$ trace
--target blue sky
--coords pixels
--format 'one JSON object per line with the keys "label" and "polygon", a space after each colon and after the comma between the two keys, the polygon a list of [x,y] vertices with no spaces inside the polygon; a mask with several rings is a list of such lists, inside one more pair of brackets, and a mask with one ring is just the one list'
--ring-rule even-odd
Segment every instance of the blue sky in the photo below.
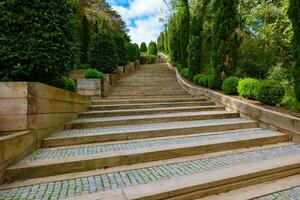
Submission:
{"label": "blue sky", "polygon": [[126,23],[129,30],[129,34],[133,42],[140,44],[141,42],[145,42],[148,44],[151,40],[156,41],[159,34],[163,29],[163,24],[159,22],[159,19],[162,15],[162,10],[166,7],[163,0],[107,0],[110,5],[120,14]]}

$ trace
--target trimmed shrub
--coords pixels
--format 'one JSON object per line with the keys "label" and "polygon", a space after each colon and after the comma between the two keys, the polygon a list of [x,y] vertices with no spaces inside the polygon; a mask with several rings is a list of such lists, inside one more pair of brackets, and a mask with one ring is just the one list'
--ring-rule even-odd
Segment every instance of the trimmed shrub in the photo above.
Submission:
{"label": "trimmed shrub", "polygon": [[125,39],[123,34],[118,32],[113,32],[112,35],[114,42],[116,46],[116,51],[118,56],[117,65],[122,66],[126,65],[128,62],[128,53],[127,51]]}
{"label": "trimmed shrub", "polygon": [[261,81],[256,90],[256,100],[257,100],[264,103],[265,104],[272,105],[276,105],[282,102],[285,92],[283,87],[279,82],[268,80],[263,80],[265,81]]}
{"label": "trimmed shrub", "polygon": [[146,53],[147,51],[147,46],[145,42],[142,42],[140,48],[140,52]]}
{"label": "trimmed shrub", "polygon": [[102,71],[104,73],[111,73],[116,69],[117,65],[118,58],[116,48],[116,46],[112,38],[108,32],[104,31],[100,31],[91,43],[90,48],[90,54],[89,63],[90,65],[95,67],[98,71]]}
{"label": "trimmed shrub", "polygon": [[63,76],[59,78],[56,78],[55,81],[55,86],[59,88],[60,88],[73,92],[76,90],[76,86],[75,81],[68,78],[68,77]]}
{"label": "trimmed shrub", "polygon": [[151,41],[149,44],[148,49],[148,54],[151,55],[157,56],[158,52],[156,43]]}
{"label": "trimmed shrub", "polygon": [[101,72],[100,72],[96,69],[89,68],[85,73],[85,75],[84,75],[86,79],[98,79],[105,80],[105,75]]}
{"label": "trimmed shrub", "polygon": [[222,91],[223,90],[225,94],[236,95],[238,94],[238,89],[237,89],[239,82],[240,79],[238,77],[232,76],[227,78],[223,81],[222,87]]}
{"label": "trimmed shrub", "polygon": [[75,64],[75,69],[86,69],[90,68],[90,65],[88,64],[77,64],[76,66]]}
{"label": "trimmed shrub", "polygon": [[189,68],[185,68],[181,69],[180,74],[181,72],[181,74],[184,78],[189,79]]}
{"label": "trimmed shrub", "polygon": [[208,87],[208,76],[206,75],[201,76],[198,80],[198,84],[205,87]]}
{"label": "trimmed shrub", "polygon": [[208,75],[207,78],[207,82],[208,88],[213,89],[221,89],[222,83],[223,82],[219,79],[218,78],[217,76],[213,75]]}
{"label": "trimmed shrub", "polygon": [[128,44],[127,45],[128,57],[130,62],[135,62],[137,58],[137,54],[135,45],[131,43],[130,43]]}
{"label": "trimmed shrub", "polygon": [[247,78],[240,80],[238,86],[238,91],[239,95],[245,98],[251,99],[255,99],[256,95],[256,91],[259,86],[260,82],[259,80],[251,78]]}
{"label": "trimmed shrub", "polygon": [[76,41],[76,35],[74,29],[74,23],[76,18],[72,1],[67,0],[55,1],[49,1],[31,0],[29,1],[17,0],[11,1],[1,1],[0,6],[0,42],[0,64],[1,68],[0,73],[0,81],[31,81],[40,82],[52,85],[57,85],[57,81],[62,76],[66,75],[74,66],[78,58],[79,52],[78,44]]}
{"label": "trimmed shrub", "polygon": [[205,76],[202,74],[198,74],[194,76],[193,79],[193,83],[195,84],[199,84],[198,81],[202,76]]}
{"label": "trimmed shrub", "polygon": [[136,59],[139,60],[141,56],[140,48],[139,48],[138,44],[135,43],[134,46],[135,44],[136,52]]}

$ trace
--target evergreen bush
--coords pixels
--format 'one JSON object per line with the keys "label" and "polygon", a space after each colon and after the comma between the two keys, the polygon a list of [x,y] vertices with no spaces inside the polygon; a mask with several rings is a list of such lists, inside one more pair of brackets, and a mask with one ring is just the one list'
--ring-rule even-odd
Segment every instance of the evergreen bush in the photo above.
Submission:
{"label": "evergreen bush", "polygon": [[198,80],[199,85],[203,86],[204,87],[208,87],[208,75],[202,75],[204,76],[200,76],[200,78]]}
{"label": "evergreen bush", "polygon": [[158,51],[157,46],[155,42],[151,41],[149,44],[148,49],[148,54],[151,55],[157,56]]}
{"label": "evergreen bush", "polygon": [[130,62],[135,62],[137,58],[137,50],[134,44],[130,43],[127,44],[128,58]]}
{"label": "evergreen bush", "polygon": [[223,90],[225,94],[236,95],[238,94],[237,88],[239,83],[240,78],[233,76],[226,78],[223,82],[222,86],[222,90]]}
{"label": "evergreen bush", "polygon": [[271,105],[276,105],[282,102],[285,92],[283,87],[279,82],[268,80],[263,80],[265,81],[261,81],[256,90],[256,100],[257,100],[266,104]]}
{"label": "evergreen bush", "polygon": [[208,88],[213,89],[221,89],[222,83],[222,82],[217,76],[213,75],[208,75],[207,78],[207,84]]}
{"label": "evergreen bush", "polygon": [[41,82],[52,85],[59,84],[57,79],[66,74],[72,69],[79,58],[79,50],[76,36],[75,22],[77,22],[72,1],[67,0],[55,1],[30,0],[30,1],[17,0],[11,1],[1,1],[0,6],[0,57],[0,81],[28,81]]}
{"label": "evergreen bush", "polygon": [[189,68],[185,68],[181,69],[180,74],[181,72],[181,74],[184,78],[189,79]]}
{"label": "evergreen bush", "polygon": [[85,73],[85,79],[98,79],[105,80],[105,75],[101,72],[100,72],[96,69],[89,68]]}
{"label": "evergreen bush", "polygon": [[202,74],[198,74],[193,77],[193,82],[194,84],[198,84],[199,86],[199,79],[203,76],[205,75]]}
{"label": "evergreen bush", "polygon": [[116,49],[118,57],[117,61],[117,65],[121,66],[125,66],[128,62],[128,53],[127,51],[125,39],[123,34],[118,32],[112,32],[112,36],[115,44],[116,45]]}
{"label": "evergreen bush", "polygon": [[87,63],[88,61],[88,55],[90,39],[90,34],[89,23],[87,17],[84,15],[82,19],[81,26],[81,50],[80,59],[81,63]]}
{"label": "evergreen bush", "polygon": [[259,88],[260,81],[256,79],[250,78],[245,78],[241,80],[240,79],[238,86],[238,91],[239,95],[245,98],[251,99],[255,99],[257,90],[258,86]]}
{"label": "evergreen bush", "polygon": [[145,42],[142,42],[140,48],[140,52],[145,53],[147,53],[147,46]]}
{"label": "evergreen bush", "polygon": [[139,60],[141,56],[140,48],[139,48],[138,44],[135,43],[134,46],[135,44],[136,52],[136,59]]}
{"label": "evergreen bush", "polygon": [[104,73],[112,73],[116,69],[117,65],[118,58],[116,46],[109,32],[105,31],[100,31],[95,37],[91,43],[90,47],[89,60],[89,65],[95,67],[98,71],[102,71]]}

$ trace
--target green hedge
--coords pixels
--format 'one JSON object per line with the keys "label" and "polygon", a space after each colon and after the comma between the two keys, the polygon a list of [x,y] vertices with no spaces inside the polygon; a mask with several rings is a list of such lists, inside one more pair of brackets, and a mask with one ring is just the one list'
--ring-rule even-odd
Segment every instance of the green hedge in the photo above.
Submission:
{"label": "green hedge", "polygon": [[256,79],[250,78],[247,78],[240,80],[238,86],[238,91],[239,95],[245,98],[251,99],[255,99],[256,95],[257,88],[259,87],[260,81]]}
{"label": "green hedge", "polygon": [[100,72],[96,69],[89,68],[85,73],[85,75],[84,75],[86,79],[98,79],[105,80],[105,75],[101,72]]}
{"label": "green hedge", "polygon": [[218,79],[218,77],[214,75],[209,75],[208,74],[207,79],[208,88],[213,89],[221,89],[222,83],[222,81]]}
{"label": "green hedge", "polygon": [[141,55],[140,60],[140,64],[154,64],[157,58],[157,56],[151,55]]}
{"label": "green hedge", "polygon": [[276,105],[282,102],[285,92],[283,86],[279,83],[275,81],[267,80],[263,80],[265,81],[261,81],[256,90],[256,100],[257,100],[269,105]]}
{"label": "green hedge", "polygon": [[237,89],[239,82],[240,79],[238,77],[232,76],[227,78],[223,81],[222,87],[222,91],[223,90],[225,94],[236,95],[238,94],[238,89]]}
{"label": "green hedge", "polygon": [[180,74],[181,72],[181,74],[184,78],[189,79],[189,68],[185,68],[181,69]]}
{"label": "green hedge", "polygon": [[76,20],[73,3],[68,0],[52,1],[32,0],[28,1],[18,0],[9,0],[0,2],[0,40],[1,44],[0,53],[0,81],[32,81],[41,82],[57,86],[61,86],[61,77],[67,74],[74,66],[77,59],[79,59],[79,49],[75,34],[74,24]]}

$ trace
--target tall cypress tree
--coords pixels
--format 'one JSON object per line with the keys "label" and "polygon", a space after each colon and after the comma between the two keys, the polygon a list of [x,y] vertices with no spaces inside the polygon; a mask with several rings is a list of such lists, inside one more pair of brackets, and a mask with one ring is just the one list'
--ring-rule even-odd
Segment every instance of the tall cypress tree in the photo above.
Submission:
{"label": "tall cypress tree", "polygon": [[234,72],[234,68],[236,63],[236,59],[240,42],[236,31],[239,26],[239,20],[237,7],[239,2],[236,0],[217,0],[214,5],[215,15],[213,20],[212,31],[212,39],[211,62],[211,66],[213,70],[214,75],[218,77],[219,79],[223,80]]}
{"label": "tall cypress tree", "polygon": [[142,42],[140,48],[140,52],[144,52],[143,53],[147,52],[147,46],[145,42]]}
{"label": "tall cypress tree", "polygon": [[88,61],[88,55],[90,39],[90,32],[88,20],[86,16],[84,15],[82,19],[82,24],[81,45],[81,53],[80,57],[81,63],[87,63]]}
{"label": "tall cypress tree", "polygon": [[164,47],[165,53],[169,54],[167,53],[169,53],[168,46],[168,33],[166,29],[164,32],[164,39],[165,37],[164,42]]}
{"label": "tall cypress tree", "polygon": [[119,66],[123,66],[127,64],[128,62],[128,54],[126,44],[126,42],[123,34],[119,32],[112,32],[111,34],[113,39],[116,46],[116,50],[118,57],[117,63]]}
{"label": "tall cypress tree", "polygon": [[180,52],[179,43],[179,38],[177,26],[176,14],[174,14],[171,19],[169,23],[168,30],[168,45],[169,53],[172,63],[173,64],[177,64],[179,60],[179,50]]}
{"label": "tall cypress tree", "polygon": [[202,11],[204,7],[206,0],[197,0],[195,7],[195,9],[191,19],[190,36],[190,38],[188,50],[189,55],[188,59],[189,73],[189,78],[190,80],[196,75],[200,73],[201,69],[202,46],[202,41],[203,21],[203,13]]}
{"label": "tall cypress tree", "polygon": [[299,0],[290,0],[289,15],[290,18],[292,22],[292,25],[294,33],[292,42],[293,48],[293,52],[295,61],[294,68],[294,72],[295,92],[297,100],[300,102],[300,4]]}
{"label": "tall cypress tree", "polygon": [[188,53],[187,49],[189,42],[189,38],[190,20],[190,16],[188,0],[178,0],[177,4],[178,8],[178,12],[177,15],[178,15],[177,19],[178,23],[177,22],[178,27],[179,41],[179,64],[183,67],[188,67]]}

